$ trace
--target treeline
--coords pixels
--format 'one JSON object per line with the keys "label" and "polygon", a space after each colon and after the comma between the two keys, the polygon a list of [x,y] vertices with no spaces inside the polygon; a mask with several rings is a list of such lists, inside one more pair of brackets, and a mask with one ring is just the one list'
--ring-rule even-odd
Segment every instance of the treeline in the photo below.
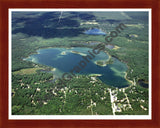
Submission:
{"label": "treeline", "polygon": [[[128,68],[127,73],[127,77],[132,80],[135,78],[136,81],[138,81],[138,79],[145,79],[143,80],[148,81],[148,70],[149,56],[148,58],[149,52],[149,45],[147,40],[146,42],[146,38],[148,38],[148,36],[144,35],[143,41],[140,39],[133,38],[131,39],[127,39],[125,36],[125,35],[127,31],[126,29],[125,34],[123,36],[121,35],[118,37],[114,38],[114,39],[111,43],[111,44],[119,46],[120,48],[116,50],[113,50],[107,49],[111,55],[126,63],[127,63]],[[134,30],[135,32],[133,33],[137,33],[136,30]],[[141,35],[137,35],[140,36],[141,38]]]}

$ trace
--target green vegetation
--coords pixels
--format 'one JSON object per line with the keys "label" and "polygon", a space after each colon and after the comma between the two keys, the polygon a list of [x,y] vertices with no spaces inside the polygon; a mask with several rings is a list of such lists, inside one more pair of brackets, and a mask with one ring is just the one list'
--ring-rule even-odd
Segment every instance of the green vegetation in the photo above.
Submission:
{"label": "green vegetation", "polygon": [[[93,77],[79,76],[76,77],[78,78],[73,78],[71,81],[65,82],[65,85],[58,85],[49,81],[53,79],[53,78],[52,74],[44,73],[40,73],[37,75],[38,74],[26,75],[13,75],[12,78],[13,79],[12,83],[12,87],[14,91],[11,92],[14,93],[14,94],[12,98],[12,114],[21,115],[29,114],[30,115],[65,115],[87,115],[94,114],[111,115],[112,113],[109,91],[108,93],[107,89],[108,87],[99,80],[97,79],[92,81]],[[94,83],[94,84],[90,82],[91,81],[95,82]]]}
{"label": "green vegetation", "polygon": [[[80,12],[74,13],[65,13],[62,20],[58,23],[59,12],[47,13],[41,12],[37,13],[25,12],[21,12],[17,13],[13,13],[12,36],[12,114],[15,115],[93,115],[112,115],[111,100],[109,89],[113,90],[117,99],[114,103],[123,111],[114,113],[117,115],[148,115],[148,88],[144,88],[138,85],[138,80],[144,80],[147,84],[148,80],[148,25],[147,14],[144,12],[133,12],[99,13],[101,12],[87,13]],[[65,81],[65,85],[61,84],[57,81],[53,84],[53,74],[47,72],[53,68],[44,65],[36,64],[32,62],[26,61],[23,59],[34,53],[40,48],[55,47],[90,47],[92,48],[96,45],[86,45],[86,42],[99,42],[106,43],[105,36],[99,35],[87,35],[83,34],[84,30],[96,27],[101,29],[108,34],[115,29],[117,25],[122,22],[127,26],[110,44],[117,46],[117,49],[104,49],[111,55],[126,63],[128,67],[127,74],[127,79],[131,80],[135,80],[136,85],[126,88],[125,91],[118,91],[113,87],[104,84],[96,77],[88,75],[81,75],[76,77],[69,81]],[[92,23],[94,19],[99,24],[86,24],[80,25],[80,23],[85,23],[90,20]],[[104,64],[101,60],[96,63],[101,66]],[[111,59],[105,63],[108,64],[112,64],[112,59]]]}
{"label": "green vegetation", "polygon": [[23,75],[26,74],[32,74],[37,73],[38,70],[42,70],[44,68],[25,68],[27,69],[22,69],[18,71],[12,72],[15,74]]}
{"label": "green vegetation", "polygon": [[122,91],[118,91],[117,98],[119,100],[126,98],[126,97]]}
{"label": "green vegetation", "polygon": [[[147,115],[148,113],[148,90],[140,86],[132,86],[130,87],[129,87],[125,89],[125,93],[126,93],[129,101],[130,106],[131,104],[131,109],[128,105],[128,109],[127,107],[124,109],[123,107],[122,111],[123,112],[116,112],[117,115],[127,115],[125,114],[130,115]],[[124,94],[121,94],[124,92],[120,92],[120,94],[119,92],[117,96],[119,100],[120,98],[121,100],[125,98],[124,95]],[[120,102],[122,105],[123,106],[125,105],[126,106],[127,102],[127,100],[122,100],[124,101]]]}
{"label": "green vegetation", "polygon": [[110,59],[106,61],[104,60],[99,60],[95,62],[97,65],[102,66],[106,66],[108,64],[113,64],[113,60],[111,59]]}
{"label": "green vegetation", "polygon": [[[137,31],[137,28],[128,27],[123,31],[123,35],[122,33],[118,36],[120,37],[114,38],[114,39],[111,43],[111,44],[119,46],[120,48],[115,51],[114,49],[110,50],[109,48],[108,51],[110,55],[114,56],[124,62],[127,63],[128,67],[129,68],[127,72],[129,80],[133,80],[134,77],[138,82],[138,79],[143,79],[146,81],[148,81],[148,43],[148,39],[146,39],[148,31],[147,26],[143,29],[141,29]],[[127,34],[128,34],[130,33],[134,34],[135,32],[138,36],[137,38],[133,38],[131,39],[124,35]],[[141,34],[138,34],[139,33]]]}

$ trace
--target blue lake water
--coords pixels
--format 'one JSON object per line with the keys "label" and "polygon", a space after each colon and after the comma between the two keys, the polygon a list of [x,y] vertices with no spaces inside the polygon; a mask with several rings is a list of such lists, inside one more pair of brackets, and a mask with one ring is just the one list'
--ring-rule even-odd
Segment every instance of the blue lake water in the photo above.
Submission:
{"label": "blue lake water", "polygon": [[100,80],[108,85],[121,88],[121,87],[125,87],[129,85],[128,81],[124,78],[125,72],[127,69],[127,65],[121,62],[117,59],[116,58],[112,58],[114,62],[112,63],[114,64],[109,64],[106,66],[99,66],[95,64],[95,61],[100,60],[107,60],[109,57],[106,53],[102,51],[97,55],[93,54],[95,55],[95,57],[91,56],[88,51],[90,51],[90,53],[92,53],[92,49],[91,48],[73,47],[75,48],[53,48],[41,49],[37,51],[39,53],[35,54],[34,54],[25,59],[26,60],[45,65],[50,66],[57,69],[54,72],[55,75],[56,73],[56,77],[61,77],[62,74],[66,72],[69,72],[82,61],[84,61],[84,57],[88,55],[90,55],[90,57],[92,57],[86,64],[85,68],[81,69],[80,73],[78,74],[101,74],[101,76],[98,76]]}
{"label": "blue lake water", "polygon": [[87,30],[84,32],[84,33],[88,35],[106,35],[106,33],[99,29],[95,28]]}
{"label": "blue lake water", "polygon": [[110,44],[106,45],[106,48],[111,49],[115,48],[114,47],[113,45],[108,45]]}

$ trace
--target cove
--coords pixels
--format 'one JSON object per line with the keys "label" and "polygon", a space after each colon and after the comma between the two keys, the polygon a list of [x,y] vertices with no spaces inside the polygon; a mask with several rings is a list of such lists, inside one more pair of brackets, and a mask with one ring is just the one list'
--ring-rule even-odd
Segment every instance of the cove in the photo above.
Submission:
{"label": "cove", "polygon": [[[77,47],[73,47],[71,48],[51,48],[41,49],[37,50],[37,54],[30,55],[29,57],[24,59],[24,60],[31,61],[35,63],[41,64],[53,67],[55,69],[54,70],[50,72],[53,72],[55,78],[59,78],[61,77],[63,73],[70,72],[70,70],[80,62],[83,58],[81,57],[86,56],[89,54],[88,51],[92,51],[92,49],[91,48]],[[101,66],[96,64],[95,62],[99,60],[102,61],[107,61],[109,57],[105,52],[101,51],[98,55],[95,55],[95,59],[94,57],[90,62],[88,62],[86,66],[79,74],[89,75],[92,74],[100,74],[100,76],[97,76],[101,81],[108,85],[120,88],[129,86],[129,82],[124,78],[125,73],[127,69],[127,68],[126,64],[123,63],[117,59],[112,57],[113,63],[105,66]]]}

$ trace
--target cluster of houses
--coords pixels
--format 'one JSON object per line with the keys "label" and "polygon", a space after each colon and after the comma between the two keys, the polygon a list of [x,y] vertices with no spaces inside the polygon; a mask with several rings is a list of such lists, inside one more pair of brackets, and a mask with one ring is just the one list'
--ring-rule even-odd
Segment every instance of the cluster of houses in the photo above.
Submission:
{"label": "cluster of houses", "polygon": [[[110,93],[112,107],[113,113],[114,116],[115,114],[115,112],[120,112],[131,109],[132,110],[133,110],[129,102],[127,95],[125,95],[124,90],[125,89],[120,89],[116,88],[115,90],[108,89]],[[125,96],[123,99],[119,99],[117,96],[119,92],[123,92]]]}

